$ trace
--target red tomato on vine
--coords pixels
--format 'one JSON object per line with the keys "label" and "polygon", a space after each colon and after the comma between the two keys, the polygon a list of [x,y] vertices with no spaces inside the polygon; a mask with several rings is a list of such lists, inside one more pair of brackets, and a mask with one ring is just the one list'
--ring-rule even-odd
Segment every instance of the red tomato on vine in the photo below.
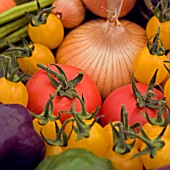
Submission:
{"label": "red tomato on vine", "polygon": [[[155,117],[157,111],[158,110],[145,107],[138,107],[137,104],[137,100],[133,92],[131,83],[129,84],[121,87],[115,90],[107,97],[102,106],[101,111],[100,113],[104,115],[105,116],[101,118],[101,124],[104,126],[110,122],[108,121],[119,121],[120,119],[120,113],[122,105],[125,105],[127,111],[129,116],[129,125],[132,125],[137,122],[141,122],[143,124],[147,122],[147,120],[140,112],[146,113],[145,112],[145,108],[147,111],[149,116],[151,117]],[[141,94],[145,95],[146,91],[147,93],[148,86],[140,83],[135,83],[137,88],[140,92]],[[154,87],[153,91],[156,95],[155,100],[159,100],[163,98],[163,93],[157,89],[155,88]]]}
{"label": "red tomato on vine", "polygon": [[[83,73],[83,76],[81,81],[77,84],[76,84],[74,88],[78,95],[84,97],[85,106],[88,112],[91,113],[95,111],[97,106],[100,107],[102,104],[101,96],[99,91],[96,85],[90,77],[89,75],[84,72],[80,69],[75,67],[66,65],[58,64],[57,67],[53,65],[50,65],[49,68],[53,71],[59,73],[58,69],[57,68],[58,66],[63,70],[65,74],[59,77],[65,78],[64,82],[60,82],[53,76],[57,81],[58,85],[61,85],[61,90],[60,94],[65,92],[69,94],[70,94],[70,89],[72,92],[72,88],[68,89],[67,89],[70,85],[74,84],[74,81],[70,81],[72,80],[76,77],[77,77],[79,72]],[[44,106],[45,106],[50,94],[53,94],[56,90],[55,84],[53,84],[50,80],[48,76],[49,74],[45,71],[43,69],[39,69],[28,81],[26,85],[28,92],[29,98],[28,105],[28,109],[32,112],[39,114],[43,111]],[[61,96],[57,95],[53,100],[54,112],[55,115],[58,115],[58,112],[65,111],[69,111],[74,101],[76,106],[76,111],[80,111],[81,107],[81,105],[78,99],[72,98],[65,96]],[[61,114],[60,117],[60,121],[63,123],[67,118],[71,117],[71,114]]]}

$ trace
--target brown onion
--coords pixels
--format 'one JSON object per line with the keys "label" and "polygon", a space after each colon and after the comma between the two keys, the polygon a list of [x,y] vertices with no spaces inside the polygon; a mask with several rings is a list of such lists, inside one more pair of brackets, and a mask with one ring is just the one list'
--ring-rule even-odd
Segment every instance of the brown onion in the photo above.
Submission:
{"label": "brown onion", "polygon": [[[90,75],[97,85],[101,93],[102,99],[105,99],[111,91],[123,85],[131,83],[132,65],[135,56],[139,50],[145,46],[147,41],[146,38],[145,30],[137,24],[127,20],[120,20],[120,23],[116,17],[114,20],[114,14],[109,14],[107,20],[101,19],[90,20],[74,29],[68,33],[63,42],[58,49],[56,55],[56,63],[62,63],[78,67],[84,70]],[[118,8],[117,12],[121,10]]]}
{"label": "brown onion", "polygon": [[[108,1],[109,0],[82,0],[86,7],[92,12],[98,16],[106,18],[107,17]],[[137,1],[138,0],[124,0],[122,6],[121,11],[119,17],[122,17],[128,14],[134,7]],[[113,0],[113,4],[114,2],[115,1],[117,0]]]}
{"label": "brown onion", "polygon": [[77,26],[82,23],[85,18],[85,14],[86,10],[84,5],[81,0],[55,0],[53,3],[54,9],[52,9],[52,13],[56,15],[57,17],[61,19],[62,22],[64,27],[67,28],[73,28]]}

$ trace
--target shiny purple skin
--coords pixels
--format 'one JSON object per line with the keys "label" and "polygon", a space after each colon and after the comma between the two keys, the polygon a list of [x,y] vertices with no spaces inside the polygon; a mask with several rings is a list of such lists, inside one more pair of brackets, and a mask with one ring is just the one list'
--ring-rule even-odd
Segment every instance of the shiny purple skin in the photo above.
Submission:
{"label": "shiny purple skin", "polygon": [[0,103],[0,169],[5,170],[35,170],[35,168],[40,162],[44,157],[45,151],[45,145],[41,137],[37,134],[33,128],[32,120],[31,116],[26,108],[20,105],[16,104],[4,104]]}
{"label": "shiny purple skin", "polygon": [[160,168],[154,169],[152,170],[170,170],[170,165],[166,165],[166,166]]}

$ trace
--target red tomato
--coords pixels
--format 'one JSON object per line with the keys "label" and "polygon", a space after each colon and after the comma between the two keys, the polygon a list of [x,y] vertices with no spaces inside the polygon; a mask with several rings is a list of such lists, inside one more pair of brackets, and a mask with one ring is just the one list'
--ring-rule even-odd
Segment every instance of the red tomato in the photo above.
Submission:
{"label": "red tomato", "polygon": [[[104,126],[110,122],[108,121],[118,121],[120,120],[120,116],[122,105],[125,105],[127,113],[128,113],[129,125],[132,125],[137,122],[141,122],[143,124],[148,121],[146,119],[146,118],[141,115],[140,111],[142,111],[144,114],[146,108],[149,115],[150,116],[154,118],[157,112],[157,109],[151,109],[144,107],[145,108],[140,108],[136,106],[137,101],[134,94],[133,95],[132,85],[130,84],[121,87],[113,91],[105,100],[102,106],[101,111],[100,113],[104,115],[105,116],[101,118],[101,122],[102,126]],[[139,91],[144,95],[147,92],[148,86],[140,83],[136,83],[136,86]],[[158,99],[162,99],[163,97],[163,93],[155,88],[153,90],[156,94],[155,100]]]}
{"label": "red tomato", "polygon": [[[53,86],[48,77],[47,72],[41,69],[39,69],[28,81],[26,85],[28,92],[29,98],[28,105],[28,109],[33,112],[37,114],[43,113],[42,112],[49,98],[49,95],[54,93],[57,89]],[[96,85],[87,73],[84,72],[81,69],[71,66],[66,65],[58,64],[63,70],[68,80],[69,81],[76,77],[80,71],[84,73],[84,76],[82,80],[75,87],[75,89],[80,97],[81,97],[83,93],[85,105],[87,112],[91,113],[95,111],[96,107],[99,106],[99,108],[102,104],[101,96],[99,91]],[[54,110],[54,114],[58,116],[58,112],[63,111],[69,111],[72,105],[74,100],[76,104],[76,111],[80,111],[81,107],[81,105],[78,99],[73,99],[66,97],[56,96],[53,100]],[[60,119],[62,123],[68,118],[72,115],[70,114],[61,114]],[[51,65],[48,67],[57,72],[58,72],[57,68],[53,65]]]}

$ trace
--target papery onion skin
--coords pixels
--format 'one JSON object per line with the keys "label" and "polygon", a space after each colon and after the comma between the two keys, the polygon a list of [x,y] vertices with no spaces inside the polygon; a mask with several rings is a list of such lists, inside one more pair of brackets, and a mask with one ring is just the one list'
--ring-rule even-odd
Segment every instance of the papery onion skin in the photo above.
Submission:
{"label": "papery onion skin", "polygon": [[[107,8],[108,10],[108,0],[82,0],[85,5],[90,11],[98,16],[105,18],[107,18],[108,13]],[[138,0],[124,0],[122,6],[121,11],[119,17],[123,17],[127,15],[134,7],[137,1]]]}
{"label": "papery onion skin", "polygon": [[85,18],[86,14],[86,10],[84,5],[81,0],[55,0],[52,5],[55,8],[51,10],[51,12],[61,19],[62,22],[64,27],[67,28],[73,28],[81,24]]}
{"label": "papery onion skin", "polygon": [[132,65],[134,58],[138,51],[146,45],[146,34],[144,29],[138,25],[130,21],[126,20],[122,20],[121,23],[124,26],[114,26],[107,21],[107,22],[103,19],[95,19],[87,22],[79,26],[68,33],[63,42],[58,49],[56,55],[56,62],[71,65],[78,67],[82,69],[89,74],[97,85],[101,94],[103,100],[107,97],[110,92],[119,87],[123,85],[131,83]]}

